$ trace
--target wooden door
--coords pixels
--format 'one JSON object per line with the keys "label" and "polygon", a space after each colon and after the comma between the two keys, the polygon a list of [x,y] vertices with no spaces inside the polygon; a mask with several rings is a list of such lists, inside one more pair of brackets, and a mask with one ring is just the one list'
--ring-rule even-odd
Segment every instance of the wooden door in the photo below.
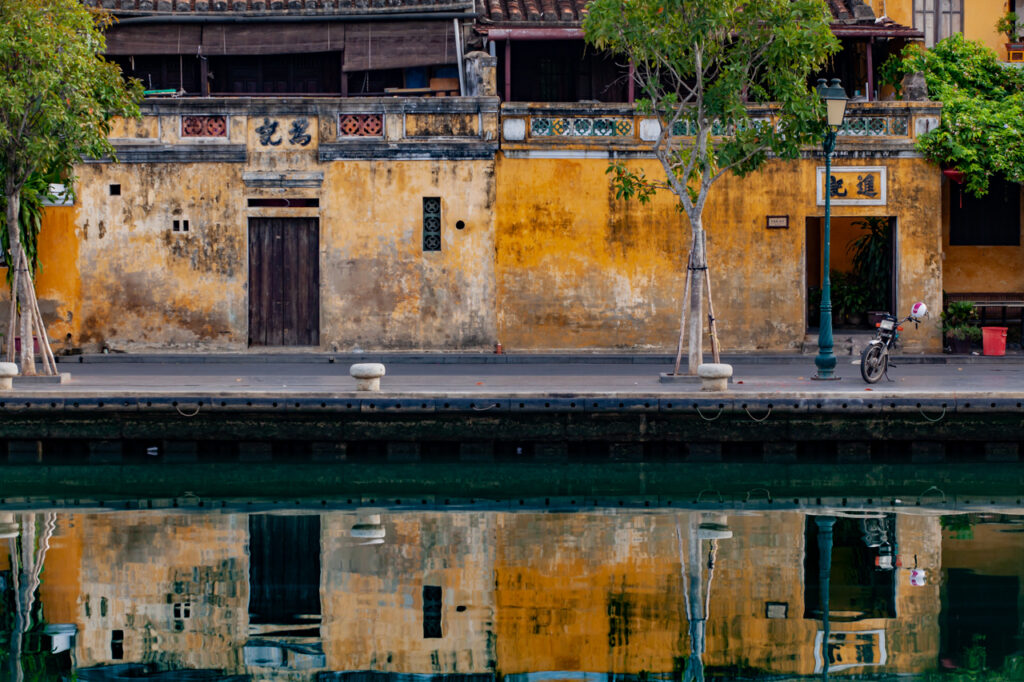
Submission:
{"label": "wooden door", "polygon": [[319,226],[317,218],[250,218],[249,223],[249,346],[319,346]]}

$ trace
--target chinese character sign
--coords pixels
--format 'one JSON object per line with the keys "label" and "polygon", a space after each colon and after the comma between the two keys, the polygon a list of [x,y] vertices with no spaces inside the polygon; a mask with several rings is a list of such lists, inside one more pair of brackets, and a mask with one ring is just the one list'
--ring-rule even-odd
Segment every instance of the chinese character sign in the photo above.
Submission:
{"label": "chinese character sign", "polygon": [[250,120],[250,145],[257,151],[295,151],[305,149],[314,149],[316,146],[314,142],[315,119],[304,117],[257,116]]}
{"label": "chinese character sign", "polygon": [[816,189],[818,205],[825,205],[825,192],[829,192],[829,198],[832,205],[885,205],[887,201],[887,169],[883,167],[834,167],[830,175],[826,180],[824,167],[818,167]]}

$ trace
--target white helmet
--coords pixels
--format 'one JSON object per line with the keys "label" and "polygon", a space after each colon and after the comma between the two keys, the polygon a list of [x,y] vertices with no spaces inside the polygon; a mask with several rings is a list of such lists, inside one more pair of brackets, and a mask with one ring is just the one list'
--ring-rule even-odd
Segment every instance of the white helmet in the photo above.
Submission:
{"label": "white helmet", "polygon": [[928,312],[927,306],[922,302],[915,302],[911,308],[910,317],[915,320],[920,320],[926,316]]}

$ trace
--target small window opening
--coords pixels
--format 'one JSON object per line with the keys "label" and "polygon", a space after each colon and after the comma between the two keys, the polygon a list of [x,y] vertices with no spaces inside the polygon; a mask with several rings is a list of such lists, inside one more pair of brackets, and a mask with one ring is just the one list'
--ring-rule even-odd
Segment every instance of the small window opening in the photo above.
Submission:
{"label": "small window opening", "polygon": [[124,642],[124,634],[123,630],[111,630],[111,658],[114,660],[122,660],[124,657],[123,640]]}
{"label": "small window opening", "polygon": [[247,203],[248,207],[252,208],[259,207],[284,207],[293,208],[300,207],[315,208],[319,207],[319,198],[248,198]]}
{"label": "small window opening", "polygon": [[441,251],[441,205],[439,197],[423,197],[423,251]]}
{"label": "small window opening", "polygon": [[427,585],[423,587],[422,595],[423,625],[423,638],[442,638],[441,622],[442,588],[439,586],[431,586]]}
{"label": "small window opening", "polygon": [[189,232],[189,220],[172,220],[172,232]]}
{"label": "small window opening", "polygon": [[121,195],[121,184],[109,184],[109,192],[110,196],[117,196]]}
{"label": "small window opening", "polygon": [[188,619],[191,615],[191,606],[190,602],[174,603],[173,606],[173,617],[176,619]]}

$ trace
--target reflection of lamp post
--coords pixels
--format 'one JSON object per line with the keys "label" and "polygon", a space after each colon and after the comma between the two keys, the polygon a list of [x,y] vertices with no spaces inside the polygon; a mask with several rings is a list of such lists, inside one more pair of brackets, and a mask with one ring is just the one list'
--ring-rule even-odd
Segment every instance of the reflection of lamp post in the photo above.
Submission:
{"label": "reflection of lamp post", "polygon": [[829,600],[831,559],[833,544],[833,526],[836,520],[834,517],[824,516],[815,516],[817,526],[819,553],[819,575],[820,593],[819,598],[821,607],[823,624],[822,655],[822,680],[827,682],[829,667],[829,649],[830,629]]}
{"label": "reflection of lamp post", "polygon": [[831,158],[835,148],[837,132],[842,125],[848,99],[838,79],[833,79],[826,88],[825,79],[819,79],[817,86],[819,96],[825,101],[828,130],[823,141],[826,165],[823,187],[825,199],[823,278],[821,297],[818,347],[819,351],[815,359],[818,373],[812,378],[822,380],[832,380],[840,378],[835,376],[834,371],[837,361],[833,351],[832,311],[830,288],[830,200],[832,187],[831,170]]}

